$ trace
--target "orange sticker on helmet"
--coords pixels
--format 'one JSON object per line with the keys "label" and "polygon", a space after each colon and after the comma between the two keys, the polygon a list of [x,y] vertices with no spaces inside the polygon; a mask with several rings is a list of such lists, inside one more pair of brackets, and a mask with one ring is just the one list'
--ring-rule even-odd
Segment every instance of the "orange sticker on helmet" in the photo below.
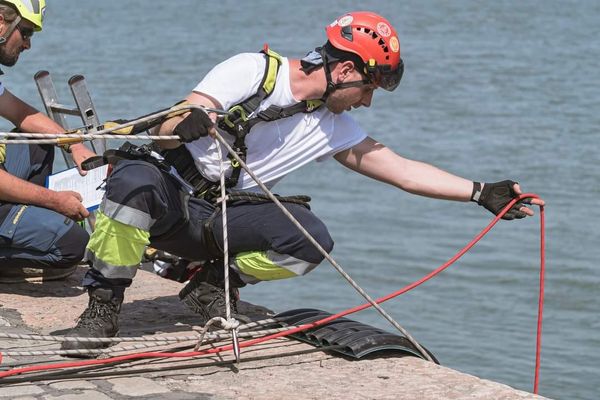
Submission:
{"label": "orange sticker on helmet", "polygon": [[392,52],[396,53],[399,52],[400,47],[399,44],[397,37],[393,36],[390,40],[389,45],[392,51]]}
{"label": "orange sticker on helmet", "polygon": [[377,28],[377,32],[383,37],[389,37],[391,34],[391,29],[389,25],[384,22],[379,22],[376,27]]}

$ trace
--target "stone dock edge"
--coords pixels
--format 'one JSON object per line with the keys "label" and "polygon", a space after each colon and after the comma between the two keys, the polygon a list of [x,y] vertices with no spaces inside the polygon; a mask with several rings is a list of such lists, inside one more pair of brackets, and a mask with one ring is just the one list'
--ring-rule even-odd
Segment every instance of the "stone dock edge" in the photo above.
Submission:
{"label": "stone dock edge", "polygon": [[[291,339],[281,338],[242,350],[242,361],[237,365],[231,353],[188,359],[162,359],[149,362],[139,362],[64,376],[44,376],[33,382],[14,382],[22,376],[0,379],[0,399],[34,400],[174,399],[254,399],[258,400],[289,399],[417,399],[421,400],[456,399],[542,399],[546,398],[463,373],[413,357],[385,357],[356,361],[318,350],[311,346]],[[66,329],[72,327],[87,304],[87,296],[79,285],[85,268],[80,267],[70,277],[55,281],[0,284],[0,328],[4,333],[64,334]],[[180,303],[177,294],[182,284],[164,279],[145,271],[140,271],[128,293],[121,314],[121,336],[136,336],[158,334],[190,334],[198,318]],[[0,338],[0,351],[58,349],[57,343]],[[57,356],[5,357],[0,365],[0,372],[13,366],[44,361],[53,362],[74,360]],[[261,315],[269,311],[262,307],[244,303],[244,313]]]}

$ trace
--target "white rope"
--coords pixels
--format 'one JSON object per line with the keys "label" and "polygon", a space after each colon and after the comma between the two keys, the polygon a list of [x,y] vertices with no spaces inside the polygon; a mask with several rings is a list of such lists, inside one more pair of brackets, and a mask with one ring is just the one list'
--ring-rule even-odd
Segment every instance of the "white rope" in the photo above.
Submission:
{"label": "white rope", "polygon": [[19,356],[36,356],[59,355],[83,355],[94,354],[94,355],[125,351],[138,350],[138,349],[155,347],[168,345],[173,343],[167,342],[157,342],[150,344],[145,343],[130,345],[132,346],[124,346],[116,348],[104,349],[83,349],[61,350],[42,350],[20,351],[12,351],[2,352],[2,356],[14,357]]}
{"label": "white rope", "polygon": [[[0,338],[22,340],[50,341],[59,342],[74,342],[97,343],[139,342],[154,342],[152,341],[165,342],[192,341],[198,340],[198,336],[155,336],[133,337],[108,337],[104,338],[84,337],[75,337],[52,335],[28,334],[20,334],[0,332]],[[239,326],[239,330],[247,330],[279,322],[278,320],[271,318],[257,321],[244,324]],[[224,335],[229,335],[224,329],[207,334],[210,339],[214,338],[219,339],[229,337]],[[193,326],[192,330],[200,330],[201,328]]]}
{"label": "white rope", "polygon": [[[150,343],[141,343],[128,346],[112,347],[105,349],[84,349],[62,350],[50,350],[10,351],[2,352],[2,356],[12,357],[21,356],[34,356],[57,355],[90,355],[109,354],[145,348],[151,348],[172,345],[175,343],[168,341],[157,341]],[[262,337],[268,335],[278,333],[297,328],[299,326],[287,326],[287,327],[267,329],[248,332],[240,332],[238,337],[249,338]],[[206,334],[202,340],[203,344],[230,339],[231,333],[224,333],[216,334],[213,332]],[[199,342],[199,336],[187,336],[185,340],[181,340],[178,342]],[[203,330],[198,326],[197,330]],[[195,351],[201,347],[198,345]]]}
{"label": "white rope", "polygon": [[[42,139],[77,138],[82,140],[103,139],[125,139],[132,140],[130,139],[147,140],[178,140],[181,138],[177,135],[168,135],[163,136],[159,135],[144,135],[140,134],[134,135],[104,134],[94,134],[96,133],[81,134],[77,133],[69,134],[64,133],[58,134],[30,133],[4,132],[0,132],[0,138],[31,138],[35,139],[37,138]],[[8,142],[13,143],[13,139]]]}
{"label": "white rope", "polygon": [[[223,238],[223,258],[224,280],[224,284],[226,308],[226,318],[228,321],[231,319],[230,298],[229,288],[230,284],[229,279],[229,261],[228,238],[227,211],[227,197],[225,183],[225,170],[223,158],[221,156],[219,165],[220,171],[220,185],[221,197],[216,201],[221,207]],[[222,154],[219,142],[216,139],[215,142],[218,154]]]}
{"label": "white rope", "polygon": [[46,139],[14,140],[10,140],[4,139],[0,140],[0,144],[57,144],[56,139],[65,138],[77,138],[85,141],[95,139],[104,139],[108,138],[134,140],[145,140],[149,139],[156,140],[165,140],[180,139],[177,135],[166,136],[144,135],[112,135],[111,132],[117,131],[131,126],[182,111],[198,109],[208,113],[215,113],[219,115],[226,115],[227,111],[203,107],[192,104],[186,104],[161,111],[117,125],[99,130],[94,133],[88,133],[84,134],[74,133],[69,134],[63,133],[58,134],[40,133],[0,132],[0,137],[37,137],[41,137]]}
{"label": "white rope", "polygon": [[[230,285],[229,272],[229,260],[228,237],[227,210],[227,196],[225,184],[225,168],[223,158],[220,156],[220,179],[221,197],[217,201],[221,205],[223,240],[223,256],[225,303],[226,311],[226,320],[220,322],[223,328],[231,331],[233,349],[238,365],[240,361],[240,350],[238,338],[238,333],[237,329],[240,324],[236,319],[232,318],[231,313]],[[215,139],[215,142],[218,154],[222,154],[219,141]],[[200,340],[197,347],[203,342]]]}

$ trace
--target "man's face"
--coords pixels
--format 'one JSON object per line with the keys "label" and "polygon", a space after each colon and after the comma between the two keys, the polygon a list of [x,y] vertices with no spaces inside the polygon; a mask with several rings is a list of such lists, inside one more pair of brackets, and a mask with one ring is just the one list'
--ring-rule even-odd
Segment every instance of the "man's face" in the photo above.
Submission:
{"label": "man's face", "polygon": [[[0,64],[7,66],[11,66],[15,65],[21,52],[30,48],[31,46],[31,35],[33,31],[33,26],[29,21],[21,20],[18,25],[8,37],[6,37],[6,42],[2,45],[0,45]],[[2,20],[2,30],[5,31],[10,24]]]}
{"label": "man's face", "polygon": [[327,108],[334,114],[340,114],[345,111],[349,111],[353,108],[357,108],[362,106],[369,107],[371,103],[374,91],[376,87],[372,84],[367,84],[356,87],[350,87],[336,90],[329,95],[325,103]]}
{"label": "man's face", "polygon": [[339,88],[330,93],[325,104],[329,111],[336,114],[340,114],[345,111],[349,111],[353,108],[357,108],[362,106],[369,107],[371,103],[374,90],[376,89],[376,85],[369,83],[364,83],[365,77],[354,68],[354,64],[350,61],[337,63],[332,71],[332,75],[336,84],[343,84],[358,85],[343,88]]}

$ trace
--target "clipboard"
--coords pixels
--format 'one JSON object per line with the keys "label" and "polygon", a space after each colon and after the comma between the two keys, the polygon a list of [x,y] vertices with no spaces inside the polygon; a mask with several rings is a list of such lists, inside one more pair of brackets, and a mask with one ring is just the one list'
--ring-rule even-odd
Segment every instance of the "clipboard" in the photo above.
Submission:
{"label": "clipboard", "polygon": [[108,165],[106,165],[87,171],[86,176],[81,176],[77,168],[75,167],[50,175],[46,179],[46,188],[56,191],[74,191],[80,193],[83,199],[82,204],[91,212],[98,208],[101,202],[105,192],[103,183],[107,175]]}

